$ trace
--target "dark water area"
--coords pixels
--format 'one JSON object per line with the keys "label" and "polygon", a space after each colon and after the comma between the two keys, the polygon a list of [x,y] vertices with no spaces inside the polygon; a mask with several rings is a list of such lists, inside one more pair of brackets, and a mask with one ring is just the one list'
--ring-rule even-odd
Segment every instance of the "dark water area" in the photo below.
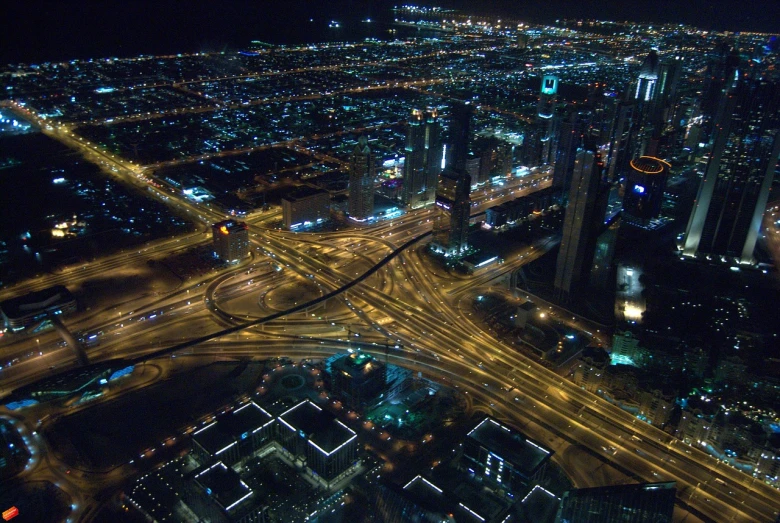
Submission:
{"label": "dark water area", "polygon": [[230,51],[247,47],[253,39],[273,44],[314,43],[336,41],[360,41],[366,38],[393,39],[417,34],[416,29],[398,28],[391,33],[393,19],[392,4],[372,1],[300,2],[239,1],[193,2],[162,0],[156,2],[89,2],[77,7],[74,2],[31,2],[42,4],[40,9],[30,9],[28,3],[19,2],[8,9],[0,36],[0,64],[63,61],[74,59],[170,54],[196,52]]}
{"label": "dark water area", "polygon": [[[41,133],[35,133],[0,137],[0,268],[0,282],[4,284],[39,273],[50,271],[63,264],[89,260],[124,247],[189,230],[191,226],[181,218],[170,214],[166,207],[134,189],[130,189],[100,172],[99,168],[65,146]],[[63,229],[63,237],[55,237],[52,232],[56,225],[69,221],[73,226]]]}
{"label": "dark water area", "polygon": [[[103,0],[96,2],[25,0],[4,3],[0,30],[0,64],[19,63],[36,63],[77,59],[234,50],[247,46],[252,39],[275,44],[313,43],[331,41],[355,41],[370,37],[383,39],[409,36],[413,31],[399,28],[396,34],[387,33],[394,18],[392,7],[406,3],[395,0],[220,0],[216,1],[188,0]],[[780,0],[759,0],[744,2],[737,0],[656,0],[652,2],[627,2],[623,0],[505,0],[442,0],[434,2],[407,2],[413,4],[442,6],[470,14],[490,14],[509,17],[531,23],[554,23],[559,19],[627,20],[656,23],[660,22],[683,23],[710,30],[757,31],[777,33],[780,16]],[[328,28],[330,21],[339,21],[340,28]],[[362,21],[371,18],[371,24]]]}

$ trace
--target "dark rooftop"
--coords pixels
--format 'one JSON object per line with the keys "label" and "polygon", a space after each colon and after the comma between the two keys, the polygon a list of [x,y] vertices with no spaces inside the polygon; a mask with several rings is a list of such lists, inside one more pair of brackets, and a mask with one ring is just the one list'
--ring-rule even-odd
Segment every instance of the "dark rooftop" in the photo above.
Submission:
{"label": "dark rooftop", "polygon": [[32,312],[45,310],[55,306],[60,306],[76,300],[67,288],[61,285],[57,285],[0,302],[0,309],[5,316],[9,318],[15,318],[22,317]]}
{"label": "dark rooftop", "polygon": [[240,438],[246,433],[251,433],[261,428],[274,419],[270,414],[253,402],[250,402],[233,411],[229,419],[229,424],[231,429],[231,433]]}
{"label": "dark rooftop", "polygon": [[311,187],[307,186],[302,186],[285,195],[282,199],[289,201],[295,201],[303,199],[319,194],[328,194],[328,192],[324,190]]}
{"label": "dark rooftop", "polygon": [[273,417],[252,401],[227,414],[219,417],[216,421],[193,434],[193,439],[199,443],[209,454],[215,455],[239,439],[243,439],[272,421]]}
{"label": "dark rooftop", "polygon": [[477,523],[485,521],[485,518],[474,509],[465,504],[450,493],[444,491],[437,485],[422,476],[418,475],[406,484],[403,489],[407,494],[409,498],[419,506],[430,511],[445,514],[457,514],[456,522],[468,522],[473,521]]}
{"label": "dark rooftop", "polygon": [[493,453],[509,462],[519,471],[527,476],[531,476],[552,454],[551,450],[547,449],[527,438],[522,434],[505,426],[490,418],[486,418],[468,433],[468,437],[476,441]]}
{"label": "dark rooftop", "polygon": [[524,310],[528,312],[530,312],[536,309],[536,305],[532,302],[531,301],[527,301],[517,307]]}
{"label": "dark rooftop", "polygon": [[323,410],[307,399],[281,415],[279,419],[293,428],[304,433],[312,443],[325,453],[330,454],[340,446],[355,437],[355,432],[339,421],[329,412]]}
{"label": "dark rooftop", "polygon": [[227,512],[236,509],[241,502],[251,497],[253,492],[243,481],[235,471],[227,467],[221,462],[217,462],[206,469],[201,471],[195,475],[195,479],[205,490],[207,494],[211,497]]}
{"label": "dark rooftop", "polygon": [[361,351],[357,351],[339,358],[333,362],[333,367],[339,370],[350,369],[360,370],[364,372],[368,372],[375,368],[380,368],[384,366],[384,364],[376,359],[371,355]]}
{"label": "dark rooftop", "polygon": [[197,431],[193,435],[193,439],[210,454],[213,456],[230,446],[235,440],[231,434],[223,430],[219,421],[216,421]]}
{"label": "dark rooftop", "polygon": [[566,492],[563,496],[559,513],[561,519],[575,523],[599,523],[611,519],[609,515],[620,514],[620,521],[642,522],[649,521],[660,523],[671,523],[676,495],[675,482],[664,482],[600,487],[577,489]]}
{"label": "dark rooftop", "polygon": [[552,523],[555,519],[560,499],[551,492],[536,484],[523,498],[520,503],[520,507],[521,521],[525,521],[537,523]]}

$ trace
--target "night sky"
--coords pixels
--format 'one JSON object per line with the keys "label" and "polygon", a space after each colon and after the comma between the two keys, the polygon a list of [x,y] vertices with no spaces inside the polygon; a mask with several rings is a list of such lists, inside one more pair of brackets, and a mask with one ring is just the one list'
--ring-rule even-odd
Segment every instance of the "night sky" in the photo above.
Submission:
{"label": "night sky", "polygon": [[[31,62],[77,58],[217,50],[245,45],[250,39],[276,35],[268,40],[307,40],[307,34],[300,26],[311,16],[322,19],[371,16],[376,19],[389,19],[392,5],[405,3],[401,0],[345,0],[272,2],[265,0],[227,0],[211,1],[155,0],[90,2],[27,0],[4,6],[4,17],[0,35],[0,63]],[[780,0],[656,0],[641,2],[634,0],[496,0],[485,1],[443,0],[426,4],[458,8],[469,13],[489,12],[510,15],[533,22],[548,22],[560,18],[589,18],[662,22],[669,21],[686,23],[709,29],[780,31]]]}

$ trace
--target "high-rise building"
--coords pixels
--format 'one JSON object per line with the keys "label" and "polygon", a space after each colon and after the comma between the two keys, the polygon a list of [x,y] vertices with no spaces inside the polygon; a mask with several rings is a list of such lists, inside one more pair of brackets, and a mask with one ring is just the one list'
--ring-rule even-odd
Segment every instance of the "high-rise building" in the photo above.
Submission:
{"label": "high-rise building", "polygon": [[558,77],[548,75],[543,77],[539,101],[537,109],[537,124],[540,129],[541,152],[540,165],[549,165],[554,163],[557,147],[559,120],[556,114],[556,107],[558,83]]}
{"label": "high-rise building", "polygon": [[597,236],[595,247],[593,261],[590,274],[590,285],[592,289],[604,290],[608,289],[610,281],[614,282],[614,257],[619,228],[621,220],[618,216],[610,218],[605,229]]}
{"label": "high-rise building", "polygon": [[531,167],[554,164],[556,151],[558,120],[556,113],[556,107],[558,83],[558,77],[548,75],[543,77],[541,85],[536,117],[534,122],[525,130],[523,141],[523,147],[521,153],[521,162],[525,165]]}
{"label": "high-rise building", "polygon": [[654,99],[655,90],[658,81],[659,59],[656,51],[652,49],[643,62],[640,71],[633,96],[634,99],[649,102]]}
{"label": "high-rise building", "polygon": [[372,216],[374,207],[374,197],[375,163],[374,156],[369,148],[367,138],[361,135],[356,146],[353,150],[350,160],[349,185],[349,214],[351,218],[362,221]]}
{"label": "high-rise building", "polygon": [[439,210],[434,226],[433,237],[433,245],[449,256],[462,254],[468,248],[467,241],[470,212],[470,203],[471,177],[467,172],[472,106],[468,104],[456,103],[452,109],[452,120],[450,124],[450,145],[451,153],[447,157],[445,169],[441,174],[436,195],[436,204]]}
{"label": "high-rise building", "polygon": [[673,113],[672,109],[677,95],[677,86],[681,73],[682,67],[679,59],[671,58],[661,62],[659,66],[657,83],[655,91],[655,99],[657,107],[657,120],[656,125],[660,126],[667,125],[671,123]]}
{"label": "high-rise building", "polygon": [[521,165],[529,167],[535,167],[541,165],[542,161],[542,147],[543,129],[535,122],[527,127],[523,135],[523,140],[520,152],[520,161]]}
{"label": "high-rise building", "polygon": [[460,172],[465,172],[466,164],[469,153],[469,145],[471,133],[471,123],[473,111],[473,107],[470,103],[455,102],[451,107],[451,115],[449,125],[449,137],[445,167]]}
{"label": "high-rise building", "polygon": [[636,104],[631,101],[621,101],[615,111],[616,116],[615,125],[613,126],[610,140],[611,144],[608,161],[609,165],[607,177],[608,181],[614,184],[618,182],[628,169],[629,162],[634,157],[632,144],[635,131],[634,120],[635,120]]}
{"label": "high-rise building", "polygon": [[244,258],[249,255],[249,238],[248,227],[245,223],[232,220],[226,220],[212,225],[212,233],[214,253],[220,260],[231,262],[236,262]]}
{"label": "high-rise building", "polygon": [[726,98],[727,94],[739,77],[740,56],[736,50],[724,43],[719,49],[717,58],[708,65],[701,106],[702,113],[708,117],[704,122],[703,130],[707,137],[711,137],[713,127],[712,123],[717,115],[719,109]]}
{"label": "high-rise building", "polygon": [[310,187],[302,187],[291,193],[286,195],[282,199],[283,221],[284,227],[290,230],[296,230],[302,227],[306,227],[327,221],[330,216],[330,196],[327,191]]}
{"label": "high-rise building", "polygon": [[554,115],[555,109],[555,104],[557,96],[558,84],[559,81],[557,77],[550,75],[543,76],[540,92],[540,96],[537,108],[537,116],[538,116],[544,119],[549,119]]}
{"label": "high-rise building", "polygon": [[471,206],[470,199],[471,177],[465,173],[460,173],[447,169],[442,174],[436,198],[436,203],[439,212],[435,220],[432,245],[447,256],[460,255],[468,249],[468,231]]}
{"label": "high-rise building", "polygon": [[560,128],[553,174],[552,186],[561,190],[564,198],[568,197],[569,188],[574,167],[577,150],[583,145],[583,137],[586,126],[584,115],[579,112],[573,112],[560,124]]}
{"label": "high-rise building", "polygon": [[714,143],[686,231],[683,254],[690,257],[699,254],[722,256],[736,259],[741,263],[751,263],[759,229],[780,155],[780,91],[777,84],[766,81],[742,78],[728,94],[716,120]]}
{"label": "high-rise building", "polygon": [[626,176],[623,204],[623,216],[626,221],[638,225],[643,225],[654,219],[659,217],[670,166],[666,161],[654,157],[642,156],[631,161],[629,170]]}
{"label": "high-rise building", "polygon": [[405,150],[404,177],[404,183],[402,195],[402,203],[412,209],[434,204],[438,179],[442,166],[442,156],[443,150],[441,136],[441,126],[435,108],[424,111],[415,108],[412,113],[408,126]]}
{"label": "high-rise building", "polygon": [[599,153],[581,149],[577,153],[569,195],[569,199],[564,218],[563,231],[557,262],[554,286],[561,299],[566,301],[582,286],[588,283],[588,275],[595,248],[595,240],[600,229],[603,225],[603,216],[598,209],[601,175],[603,164]]}
{"label": "high-rise building", "polygon": [[566,492],[562,497],[555,523],[671,523],[676,495],[675,482],[638,484],[576,489]]}

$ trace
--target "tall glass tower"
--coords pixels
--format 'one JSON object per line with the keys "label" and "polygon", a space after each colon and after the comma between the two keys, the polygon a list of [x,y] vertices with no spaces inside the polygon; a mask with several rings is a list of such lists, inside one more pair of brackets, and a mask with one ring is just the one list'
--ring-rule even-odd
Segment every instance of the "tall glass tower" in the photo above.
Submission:
{"label": "tall glass tower", "polygon": [[430,109],[423,111],[414,108],[409,122],[405,149],[404,182],[402,197],[403,204],[413,209],[434,204],[438,179],[441,169],[443,148],[442,143],[441,128],[436,109]]}
{"label": "tall glass tower", "polygon": [[349,188],[349,216],[357,220],[365,220],[373,214],[374,200],[375,161],[366,137],[361,135],[350,157]]}
{"label": "tall glass tower", "polygon": [[737,260],[741,263],[752,263],[754,250],[773,179],[780,157],[780,91],[777,84],[766,81],[742,78],[729,93],[716,119],[714,144],[687,227],[683,250],[684,256],[715,255]]}
{"label": "tall glass tower", "polygon": [[563,231],[557,260],[554,287],[563,301],[567,301],[580,289],[587,284],[595,247],[595,233],[602,224],[603,213],[600,217],[598,207],[601,176],[603,165],[600,155],[596,152],[578,149],[571,185],[569,191],[569,198],[564,217]]}

